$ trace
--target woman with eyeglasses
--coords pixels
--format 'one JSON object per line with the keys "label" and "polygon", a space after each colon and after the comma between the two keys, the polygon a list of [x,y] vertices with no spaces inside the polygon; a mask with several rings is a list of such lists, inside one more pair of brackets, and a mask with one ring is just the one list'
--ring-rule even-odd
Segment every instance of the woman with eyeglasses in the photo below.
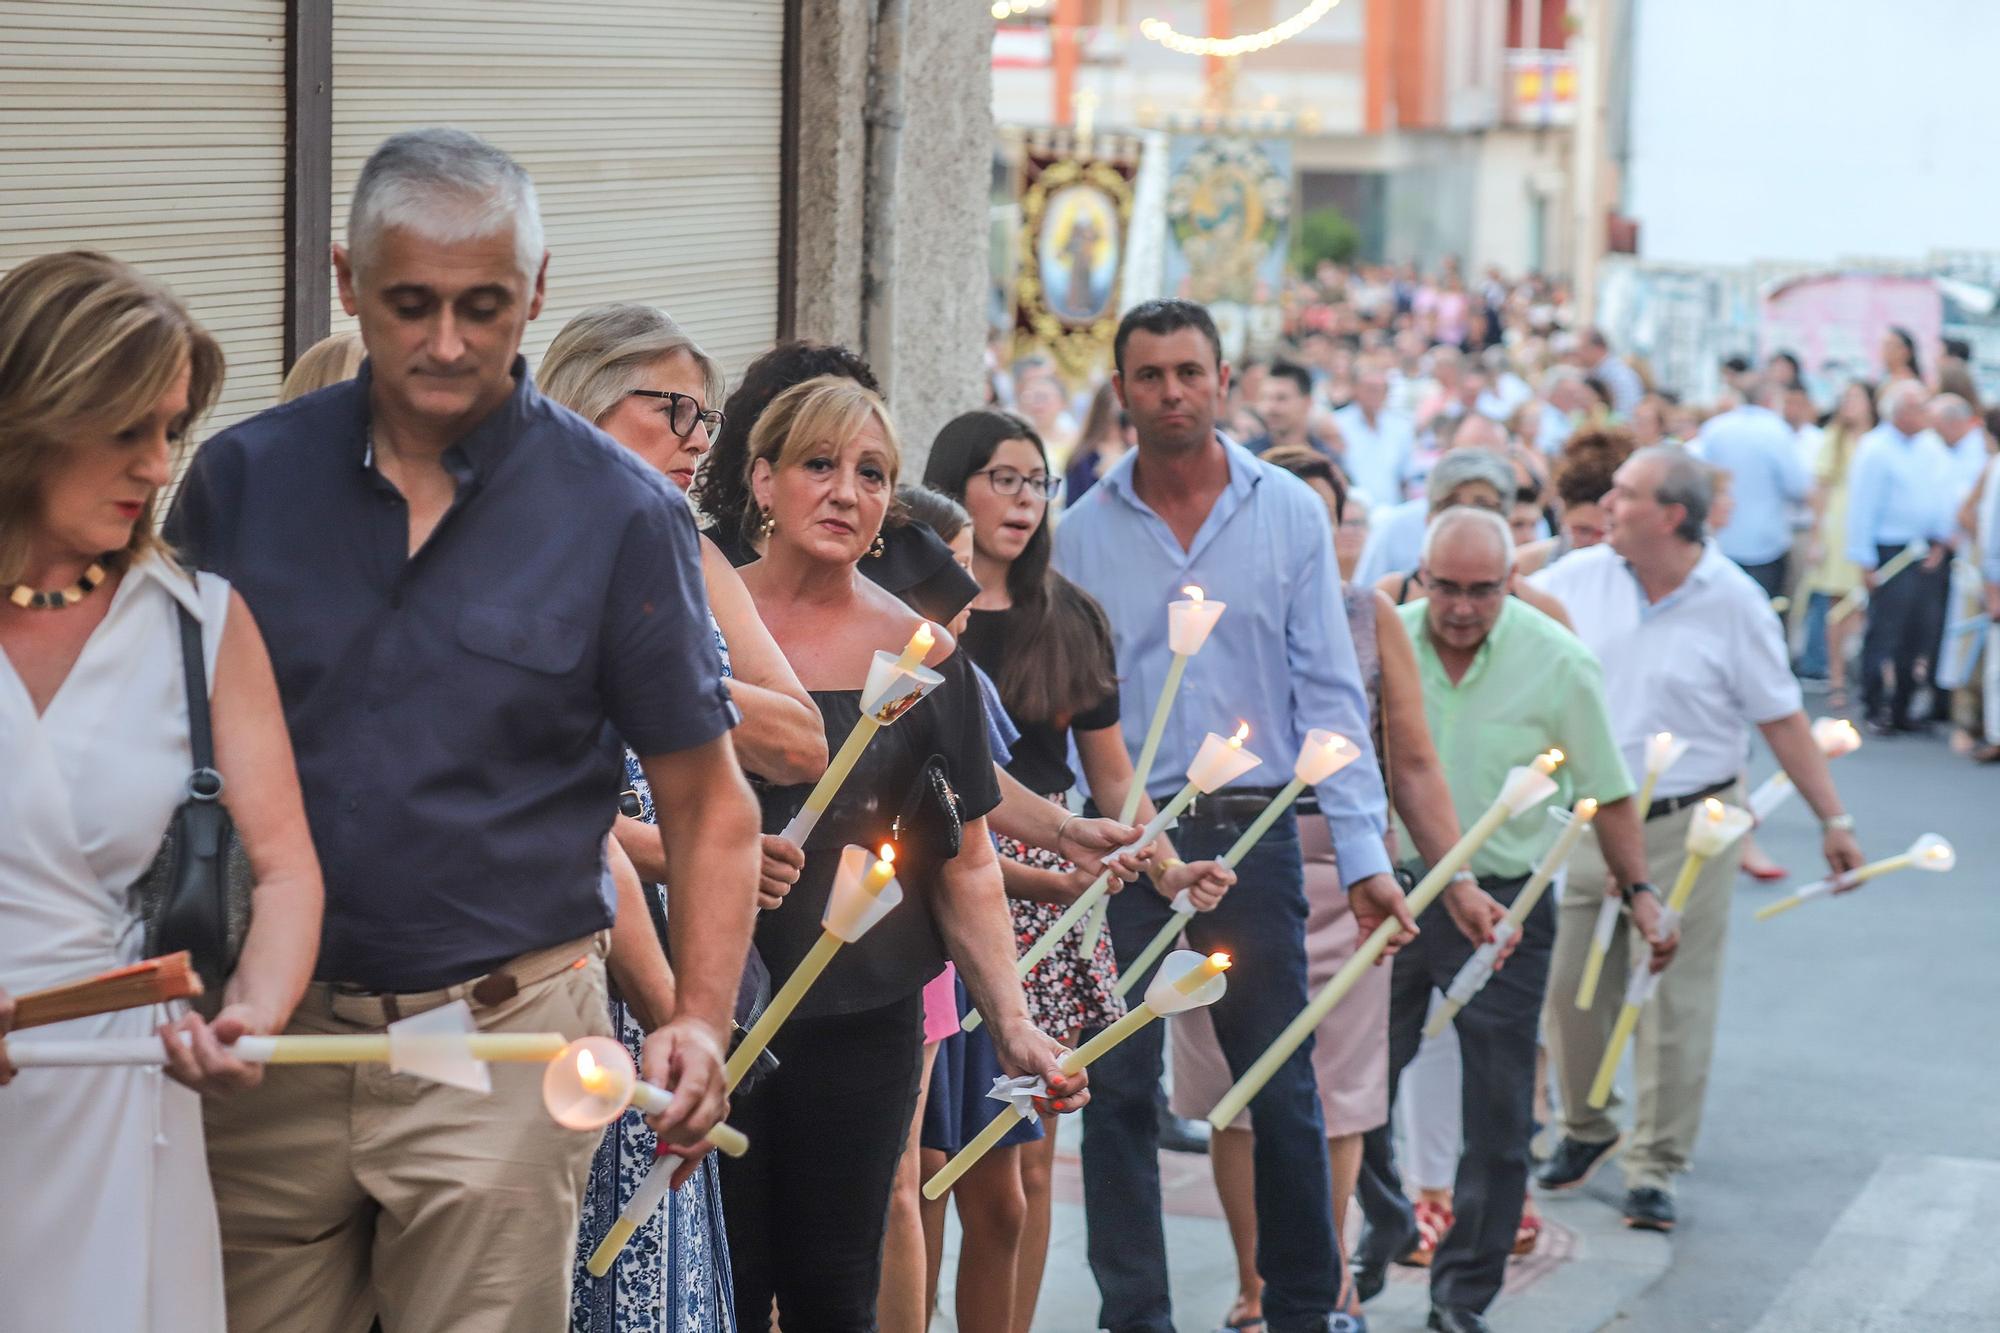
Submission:
{"label": "woman with eyeglasses", "polygon": [[[710,1158],[654,1213],[605,1278],[593,1278],[583,1265],[655,1161],[655,1137],[637,1110],[628,1110],[604,1137],[586,1184],[572,1302],[572,1327],[582,1333],[725,1333],[735,1328],[719,1183]],[[538,376],[544,395],[590,420],[685,491],[722,420],[708,405],[721,394],[719,368],[666,313],[645,304],[613,304],[592,308],[573,318],[549,346]],[[739,575],[714,544],[703,539],[703,571],[716,641],[742,721],[731,735],[747,770],[777,782],[810,781],[826,768],[827,751],[817,709],[759,618]],[[618,875],[619,903],[609,964],[614,979],[613,1020],[635,1061],[643,1063],[647,1034],[670,1019],[673,981],[664,957],[665,865],[654,818],[654,798],[635,757],[627,752],[627,806],[616,818],[614,839],[638,874]],[[795,847],[767,837],[758,903],[765,908],[781,905],[802,864]]]}
{"label": "woman with eyeglasses", "polygon": [[[1060,1074],[1060,1045],[1033,1024],[1013,968],[1012,933],[986,819],[1000,799],[972,662],[947,631],[939,630],[927,661],[943,683],[870,742],[804,845],[804,872],[782,906],[757,920],[756,944],[780,985],[816,942],[843,846],[894,844],[903,900],[862,939],[842,949],[772,1041],[779,1067],[734,1106],[732,1120],[755,1144],[750,1154],[721,1166],[738,1310],[761,1327],[774,1297],[785,1328],[874,1330],[891,1189],[915,1104],[923,1042],[922,990],[950,958],[984,1018],[1003,1071],[1045,1078],[1059,1110],[1083,1104],[1085,1079]],[[857,569],[891,512],[901,453],[882,400],[849,379],[822,376],[785,391],[767,406],[750,438],[748,476],[765,555],[741,572],[759,612],[819,706],[828,736],[845,736],[860,715],[863,686],[876,651],[904,646],[920,623],[909,609]],[[784,828],[809,793],[804,783],[760,786],[766,829]]]}
{"label": "woman with eyeglasses", "polygon": [[[1004,703],[1021,734],[1006,770],[1025,786],[1060,804],[1078,779],[1067,763],[1073,739],[1088,789],[1099,810],[1119,811],[1134,776],[1120,725],[1116,663],[1108,623],[1094,599],[1053,569],[1049,504],[1060,488],[1039,435],[1024,418],[984,409],[957,417],[939,431],[927,463],[925,484],[963,503],[973,522],[973,570],[981,585],[963,641],[974,660],[998,682]],[[1086,958],[1079,923],[1024,982],[1035,1025],[1066,1040],[1121,1018],[1125,1007],[1113,990],[1117,975],[1108,931]],[[1036,942],[1094,877],[1058,855],[1002,837],[1001,854],[1020,952]],[[1013,1328],[1030,1325],[1047,1253],[1056,1120],[1044,1117],[1045,1136],[1020,1148],[1019,1159],[1028,1211],[1016,1271]],[[1165,870],[1137,892],[1157,891],[1169,899],[1185,888],[1203,908],[1216,902],[1235,876],[1214,863],[1180,866],[1163,837],[1156,846]],[[1141,801],[1140,819],[1151,817],[1151,802]]]}

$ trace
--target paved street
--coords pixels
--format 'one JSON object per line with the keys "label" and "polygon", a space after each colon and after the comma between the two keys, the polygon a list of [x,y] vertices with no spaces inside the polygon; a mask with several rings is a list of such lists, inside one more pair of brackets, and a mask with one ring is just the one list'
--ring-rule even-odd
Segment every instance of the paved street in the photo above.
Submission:
{"label": "paved street", "polygon": [[[1503,1333],[1842,1333],[1952,1333],[2000,1328],[2000,1267],[1989,1254],[2000,1225],[2000,1076],[1994,1060],[2000,977],[1988,954],[2000,943],[2000,888],[1991,869],[2000,853],[2000,771],[1973,769],[1933,740],[1872,741],[1836,769],[1870,859],[1895,853],[1925,830],[1947,834],[1959,850],[1959,869],[1943,878],[1905,874],[1760,924],[1754,909],[1784,892],[1739,880],[1723,1021],[1698,1166],[1680,1185],[1681,1228],[1671,1241],[1625,1231],[1615,1212],[1624,1187],[1616,1169],[1604,1171],[1585,1194],[1543,1200],[1549,1227],[1539,1254],[1515,1264],[1492,1320]],[[1182,1331],[1211,1329],[1233,1292],[1233,1265],[1203,1159],[1164,1155],[1177,1316]],[[1065,1144],[1055,1240],[1036,1333],[1087,1331],[1097,1306],[1085,1263],[1073,1144]],[[1764,846],[1802,882],[1818,875],[1816,826],[1797,800],[1773,817]],[[1420,1273],[1395,1269],[1390,1288],[1367,1308],[1374,1333],[1413,1333],[1422,1328],[1427,1296]]]}

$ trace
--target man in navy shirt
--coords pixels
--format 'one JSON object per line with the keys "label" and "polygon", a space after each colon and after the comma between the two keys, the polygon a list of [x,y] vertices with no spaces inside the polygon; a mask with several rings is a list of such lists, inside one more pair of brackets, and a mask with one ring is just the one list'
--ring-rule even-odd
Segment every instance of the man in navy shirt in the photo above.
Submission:
{"label": "man in navy shirt", "polygon": [[[546,257],[532,183],[506,154],[462,131],[422,130],[388,139],[363,168],[336,268],[344,309],[358,317],[369,357],[359,378],[257,416],[205,445],[183,486],[169,531],[196,562],[231,579],[257,616],[272,655],[328,889],[322,951],[293,1031],[359,1033],[463,999],[481,1029],[608,1034],[604,956],[613,914],[603,859],[629,744],[659,795],[677,993],[639,998],[673,1017],[648,1039],[645,1076],[676,1091],[655,1125],[666,1144],[696,1144],[724,1111],[722,1059],[752,919],[760,822],[728,737],[738,716],[720,676],[692,517],[680,495],[592,426],[537,394],[517,350],[543,299]],[[232,1330],[348,1330],[379,1318],[399,1330],[564,1328],[580,1195],[597,1137],[557,1128],[539,1103],[539,1066],[498,1065],[490,1096],[364,1066],[292,1069],[243,1096],[211,1103],[208,1145],[221,1218]]]}

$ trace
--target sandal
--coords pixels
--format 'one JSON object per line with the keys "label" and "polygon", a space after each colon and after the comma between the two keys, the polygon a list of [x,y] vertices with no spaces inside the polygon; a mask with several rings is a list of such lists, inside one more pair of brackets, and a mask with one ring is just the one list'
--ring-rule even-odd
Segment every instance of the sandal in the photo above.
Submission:
{"label": "sandal", "polygon": [[1533,1254],[1543,1227],[1543,1222],[1533,1205],[1531,1197],[1524,1200],[1524,1207],[1510,1254],[1517,1257]]}
{"label": "sandal", "polygon": [[1398,1260],[1399,1265],[1427,1268],[1431,1265],[1438,1247],[1455,1218],[1450,1206],[1419,1199],[1414,1208],[1417,1231],[1417,1238],[1411,1249]]}

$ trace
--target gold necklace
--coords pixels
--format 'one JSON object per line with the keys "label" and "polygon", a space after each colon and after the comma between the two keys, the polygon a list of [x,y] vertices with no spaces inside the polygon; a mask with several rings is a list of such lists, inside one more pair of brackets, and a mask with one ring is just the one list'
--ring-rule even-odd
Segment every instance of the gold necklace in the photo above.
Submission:
{"label": "gold necklace", "polygon": [[93,562],[74,583],[63,589],[45,592],[36,590],[25,584],[16,584],[8,595],[8,600],[20,608],[32,610],[56,610],[79,602],[106,579],[108,572],[102,563]]}

